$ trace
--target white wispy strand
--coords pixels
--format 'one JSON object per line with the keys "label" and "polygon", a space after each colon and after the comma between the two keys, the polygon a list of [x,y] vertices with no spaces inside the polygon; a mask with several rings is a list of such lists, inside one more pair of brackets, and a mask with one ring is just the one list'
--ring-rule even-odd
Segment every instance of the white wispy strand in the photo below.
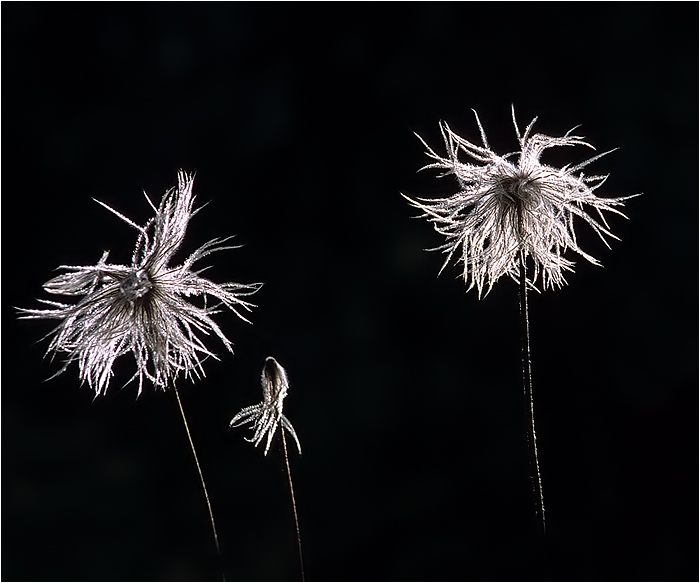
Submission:
{"label": "white wispy strand", "polygon": [[[531,133],[536,117],[521,136],[513,108],[512,116],[520,151],[499,156],[491,150],[478,116],[474,110],[481,137],[482,147],[456,135],[444,122],[440,125],[448,157],[438,155],[418,136],[427,149],[427,155],[435,161],[421,169],[435,168],[446,171],[440,176],[454,175],[459,183],[460,191],[447,198],[407,200],[434,224],[435,230],[447,238],[447,243],[432,250],[442,250],[447,256],[440,273],[457,251],[464,266],[463,276],[469,290],[476,286],[480,298],[485,285],[488,291],[503,274],[519,280],[519,253],[521,249],[534,260],[534,274],[527,284],[534,289],[539,277],[544,288],[560,287],[566,283],[562,272],[573,271],[574,263],[563,256],[569,248],[597,266],[599,261],[578,247],[574,226],[574,216],[583,219],[610,248],[604,236],[618,239],[609,229],[603,210],[628,217],[615,208],[633,196],[602,199],[593,193],[609,176],[594,175],[586,176],[580,170],[592,162],[613,151],[604,152],[575,165],[556,168],[540,163],[540,157],[544,150],[551,147],[580,145],[596,149],[581,136],[572,135],[574,128],[560,138]],[[596,219],[583,210],[584,204],[596,210]],[[471,158],[470,162],[459,161],[460,152]]]}
{"label": "white wispy strand", "polygon": [[[202,360],[216,355],[206,348],[200,336],[216,335],[228,350],[232,352],[232,344],[211,317],[222,305],[247,321],[238,310],[255,307],[239,297],[255,293],[263,284],[214,283],[199,276],[203,269],[193,270],[193,263],[215,252],[236,247],[222,245],[231,238],[215,238],[201,246],[179,266],[169,266],[170,260],[183,241],[189,220],[199,209],[192,211],[194,174],[179,171],[178,186],[166,192],[157,208],[144,193],[155,214],[144,226],[140,226],[105,204],[97,201],[139,232],[130,267],[107,263],[107,250],[95,266],[59,266],[68,272],[43,284],[50,294],[81,297],[75,305],[40,299],[52,309],[20,309],[20,318],[55,319],[62,321],[49,335],[53,337],[46,353],[67,355],[64,367],[53,376],[61,375],[72,362],[78,362],[81,382],[86,382],[99,395],[105,395],[113,373],[112,368],[116,358],[131,352],[138,369],[129,382],[138,377],[140,395],[146,378],[157,388],[165,390],[181,372],[188,378],[204,376]],[[184,299],[190,296],[204,296],[204,306],[200,308]],[[216,306],[207,306],[206,295],[218,299]]]}
{"label": "white wispy strand", "polygon": [[272,440],[279,424],[292,435],[301,455],[301,446],[295,431],[290,422],[283,413],[283,401],[288,392],[289,384],[285,369],[272,357],[267,357],[262,374],[261,381],[263,392],[263,401],[258,404],[244,408],[234,416],[230,423],[230,427],[236,427],[248,423],[253,423],[254,434],[252,438],[245,438],[257,447],[265,436],[268,436],[264,455],[267,455]]}

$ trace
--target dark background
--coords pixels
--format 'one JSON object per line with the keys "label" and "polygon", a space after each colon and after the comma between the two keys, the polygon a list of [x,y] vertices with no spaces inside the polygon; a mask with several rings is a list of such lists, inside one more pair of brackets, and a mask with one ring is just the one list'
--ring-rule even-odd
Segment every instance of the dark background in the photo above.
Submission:
{"label": "dark background", "polygon": [[[3,165],[2,580],[192,580],[220,578],[203,496],[173,394],[122,386],[134,369],[124,356],[107,396],[96,400],[78,380],[77,367],[46,383],[59,364],[42,358],[51,321],[16,321],[13,306],[34,307],[58,264],[94,264],[108,248],[111,262],[129,262],[136,232],[91,200],[102,200],[139,223],[150,216],[143,188],[155,199],[176,183],[177,169],[195,170],[198,202],[212,202],[192,221],[181,257],[214,236],[237,234],[242,248],[213,256],[208,276],[215,281],[264,282],[250,326],[225,313],[217,318],[236,348],[233,356],[212,340],[221,362],[208,361],[205,381],[179,385],[213,504],[228,580],[295,580],[299,575],[287,480],[278,442],[266,458],[227,423],[241,407],[260,401],[259,377],[265,357],[272,354],[288,371],[292,389],[284,407],[304,446],[303,456],[291,455],[308,580],[698,580],[698,192],[698,5],[666,3],[167,4],[79,4],[2,3]],[[504,278],[484,300],[466,289],[455,266],[436,277],[444,257],[422,251],[442,241],[399,195],[452,195],[455,182],[415,171],[428,161],[413,131],[441,149],[438,121],[445,119],[461,136],[479,140],[471,108],[477,109],[495,152],[506,153],[517,147],[509,113],[513,102],[522,128],[538,114],[537,131],[559,136],[577,124],[599,151],[621,147],[588,169],[612,175],[597,194],[612,197],[644,192],[625,207],[630,221],[612,216],[611,227],[621,238],[608,250],[584,224],[578,227],[581,246],[605,263],[600,269],[580,260],[565,289],[531,297],[531,330],[536,412],[548,531],[545,541],[538,536],[530,492],[521,401],[517,285]],[[580,162],[591,154],[582,147],[547,151],[544,163]]]}

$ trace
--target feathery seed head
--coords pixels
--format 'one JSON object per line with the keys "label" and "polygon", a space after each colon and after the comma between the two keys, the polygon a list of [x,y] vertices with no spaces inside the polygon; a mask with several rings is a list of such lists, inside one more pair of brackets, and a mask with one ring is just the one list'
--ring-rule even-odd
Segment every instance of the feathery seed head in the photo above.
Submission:
{"label": "feathery seed head", "polygon": [[[601,264],[577,245],[573,217],[583,218],[609,248],[605,235],[617,239],[609,229],[603,211],[616,213],[626,218],[616,207],[636,195],[616,198],[599,198],[593,193],[606,180],[608,176],[586,176],[579,170],[611,151],[602,153],[572,167],[555,168],[541,163],[540,157],[544,150],[551,147],[581,145],[593,148],[583,137],[571,135],[572,129],[561,138],[531,133],[536,117],[521,136],[513,108],[513,122],[520,147],[519,151],[500,156],[491,150],[478,116],[474,111],[483,146],[479,146],[457,135],[443,121],[441,129],[448,157],[439,156],[419,137],[427,149],[427,155],[435,161],[421,169],[436,168],[444,171],[440,176],[455,175],[460,191],[448,198],[414,200],[403,196],[432,223],[436,231],[446,237],[447,243],[435,249],[448,253],[440,272],[457,251],[464,266],[463,276],[470,289],[476,286],[480,298],[485,284],[489,290],[501,276],[507,275],[517,280],[519,276],[519,254],[521,250],[533,258],[535,267],[534,275],[527,284],[534,288],[539,277],[544,288],[560,287],[566,283],[562,272],[573,271],[574,263],[562,255],[569,248],[597,266]],[[592,217],[583,209],[585,204],[596,210],[599,220]],[[472,160],[465,163],[459,159],[460,151]]]}
{"label": "feathery seed head", "polygon": [[[142,227],[103,203],[99,203],[138,231],[138,235],[131,266],[107,264],[107,250],[95,266],[60,266],[67,271],[44,284],[44,289],[51,294],[81,297],[75,304],[43,300],[52,309],[19,309],[21,318],[60,320],[60,324],[49,335],[53,337],[46,353],[67,354],[65,365],[54,376],[61,374],[74,361],[78,362],[80,380],[88,383],[98,396],[105,394],[112,375],[112,366],[118,357],[131,352],[135,360],[137,370],[131,380],[138,378],[140,395],[145,377],[157,388],[165,390],[182,371],[186,378],[204,376],[202,360],[209,356],[216,358],[206,347],[199,335],[215,334],[230,352],[233,346],[211,317],[223,305],[245,320],[238,309],[250,310],[253,305],[239,298],[258,291],[262,284],[213,283],[191,268],[196,261],[214,252],[235,247],[221,245],[230,238],[211,240],[195,251],[180,266],[170,266],[170,260],[182,243],[189,220],[196,212],[192,210],[194,174],[179,171],[178,186],[167,191],[157,207],[145,196],[156,215]],[[204,296],[204,307],[198,307],[185,300],[189,296]],[[207,307],[206,296],[217,298],[218,304]]]}
{"label": "feathery seed head", "polygon": [[263,392],[263,401],[259,404],[246,407],[236,414],[230,423],[230,427],[236,427],[248,423],[253,423],[254,434],[252,438],[245,438],[256,446],[260,444],[263,438],[267,434],[267,440],[264,455],[268,453],[272,439],[280,423],[292,436],[301,455],[301,446],[295,431],[293,427],[283,412],[283,401],[288,392],[289,384],[285,369],[272,357],[267,357],[262,373],[261,381]]}

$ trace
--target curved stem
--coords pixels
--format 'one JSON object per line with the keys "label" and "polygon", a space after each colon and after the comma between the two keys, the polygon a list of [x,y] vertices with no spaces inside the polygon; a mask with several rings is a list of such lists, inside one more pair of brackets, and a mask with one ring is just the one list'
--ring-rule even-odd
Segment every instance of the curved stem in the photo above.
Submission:
{"label": "curved stem", "polygon": [[534,415],[534,405],[532,389],[532,378],[530,354],[529,323],[525,251],[521,249],[519,257],[520,281],[520,310],[522,373],[526,413],[528,417],[528,427],[527,434],[530,457],[530,470],[533,487],[533,493],[535,497],[536,514],[540,518],[543,535],[545,531],[545,512],[541,479],[538,457]]}
{"label": "curved stem", "polygon": [[299,524],[292,481],[286,443],[286,439],[284,433],[284,429],[282,428],[281,432],[288,478],[290,490],[297,537],[301,572],[301,580],[305,581],[301,541]]}
{"label": "curved stem", "polygon": [[[174,385],[174,390],[182,417],[193,455],[200,478],[208,509],[216,550],[219,557],[221,560],[221,555],[218,537],[212,510],[206,486],[201,468],[185,415],[181,400],[177,389]],[[222,569],[223,580],[226,580]]]}

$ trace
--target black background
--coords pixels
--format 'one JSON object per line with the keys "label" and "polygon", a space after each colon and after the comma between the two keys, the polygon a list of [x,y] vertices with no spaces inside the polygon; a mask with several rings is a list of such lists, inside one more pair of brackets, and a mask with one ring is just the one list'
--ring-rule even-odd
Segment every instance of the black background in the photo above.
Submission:
{"label": "black background", "polygon": [[[217,520],[228,580],[295,580],[300,574],[283,457],[277,442],[266,458],[227,423],[240,408],[260,400],[259,373],[270,354],[287,368],[292,387],[285,408],[304,446],[303,456],[290,455],[309,580],[698,580],[698,340],[697,335],[698,5],[666,3],[167,4],[6,4],[2,7],[3,156],[2,579],[7,580],[163,580],[220,578],[203,496],[173,394],[122,386],[133,370],[129,356],[119,363],[108,396],[95,400],[73,366],[59,378],[42,383],[58,366],[42,359],[52,322],[16,321],[13,306],[34,307],[58,264],[94,264],[108,248],[111,262],[129,262],[136,232],[91,200],[100,199],[140,223],[150,216],[142,189],[156,199],[175,182],[178,168],[195,171],[198,202],[212,202],[192,220],[181,258],[212,237],[235,234],[242,248],[213,256],[208,276],[215,281],[264,282],[250,326],[225,313],[217,318],[236,348],[233,356],[211,341],[221,360],[207,362],[205,381],[179,384]],[[608,250],[585,225],[579,225],[580,245],[604,263],[601,269],[580,260],[565,289],[530,297],[535,401],[548,530],[542,542],[534,520],[521,407],[517,285],[504,278],[484,300],[466,289],[455,266],[436,277],[443,256],[422,251],[442,241],[399,195],[434,196],[454,193],[454,181],[415,171],[428,161],[413,131],[440,149],[439,120],[469,139],[479,140],[471,108],[477,109],[494,150],[503,154],[516,148],[509,106],[514,103],[522,127],[538,114],[537,131],[558,136],[577,124],[599,151],[621,147],[588,169],[611,175],[600,196],[644,195],[627,203],[629,221],[613,216],[610,227],[622,238]],[[591,155],[583,147],[547,151],[543,162],[563,165]]]}

